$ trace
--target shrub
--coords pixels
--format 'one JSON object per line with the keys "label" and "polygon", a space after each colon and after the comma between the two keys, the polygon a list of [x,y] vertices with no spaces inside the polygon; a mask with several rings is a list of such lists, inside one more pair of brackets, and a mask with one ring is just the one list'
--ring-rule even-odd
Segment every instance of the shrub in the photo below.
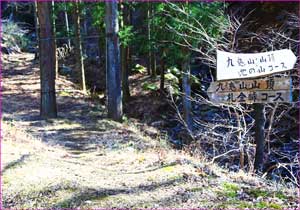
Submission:
{"label": "shrub", "polygon": [[26,36],[27,30],[22,29],[18,24],[12,21],[6,20],[2,20],[2,30],[3,28],[2,39],[3,47],[6,48],[8,53],[15,51],[18,52],[22,51],[27,49],[30,43],[29,39]]}

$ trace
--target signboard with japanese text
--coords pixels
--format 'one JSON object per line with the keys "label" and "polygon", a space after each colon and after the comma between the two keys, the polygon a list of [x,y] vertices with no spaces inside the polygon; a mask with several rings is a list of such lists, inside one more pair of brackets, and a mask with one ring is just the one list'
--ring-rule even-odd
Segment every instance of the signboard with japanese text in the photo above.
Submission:
{"label": "signboard with japanese text", "polygon": [[271,78],[258,79],[238,80],[226,81],[222,81],[212,82],[207,92],[232,92],[245,91],[272,90],[286,90],[290,89],[290,78],[273,78],[269,77]]}
{"label": "signboard with japanese text", "polygon": [[279,90],[277,91],[254,91],[236,92],[228,93],[230,92],[216,93],[211,93],[209,94],[210,100],[216,103],[245,103],[249,104],[256,103],[271,103],[286,102],[290,102],[291,100],[291,94],[290,90]]}
{"label": "signboard with japanese text", "polygon": [[292,99],[291,94],[291,78],[273,78],[269,77],[271,78],[234,81],[220,81],[211,83],[211,84],[207,92],[209,97],[212,102],[221,103],[266,103],[287,102],[291,102]]}
{"label": "signboard with japanese text", "polygon": [[243,79],[246,78],[262,77],[268,75],[293,69],[296,62],[296,57],[291,50],[285,49],[281,50],[273,51],[261,53],[245,54],[241,53],[242,54],[230,53],[217,50],[217,80]]}

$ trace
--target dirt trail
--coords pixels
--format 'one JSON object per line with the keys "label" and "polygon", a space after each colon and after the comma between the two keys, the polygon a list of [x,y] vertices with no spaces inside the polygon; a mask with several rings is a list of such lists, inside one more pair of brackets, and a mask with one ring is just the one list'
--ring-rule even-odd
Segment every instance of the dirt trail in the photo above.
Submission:
{"label": "dirt trail", "polygon": [[207,164],[178,151],[170,149],[164,140],[151,138],[143,135],[135,126],[129,123],[119,124],[106,119],[106,113],[103,105],[93,102],[85,95],[75,88],[77,86],[60,76],[57,82],[57,98],[59,118],[51,120],[43,120],[39,118],[39,73],[37,65],[33,62],[33,54],[11,54],[9,58],[4,57],[2,76],[2,126],[3,130],[2,153],[2,172],[3,206],[7,208],[34,208],[109,207],[129,207],[133,208],[158,207],[178,207],[182,208],[201,207],[240,207],[262,207],[271,208],[296,207],[296,188],[273,184],[245,173],[230,173],[216,166]]}

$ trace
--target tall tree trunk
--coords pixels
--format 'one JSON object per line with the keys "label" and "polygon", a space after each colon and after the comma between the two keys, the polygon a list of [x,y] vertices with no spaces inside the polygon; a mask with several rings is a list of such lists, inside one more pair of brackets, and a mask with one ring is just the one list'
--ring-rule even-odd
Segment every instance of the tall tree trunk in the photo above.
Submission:
{"label": "tall tree trunk", "polygon": [[184,120],[186,124],[187,129],[190,131],[192,130],[192,126],[191,109],[191,103],[190,98],[191,96],[190,71],[189,59],[187,59],[183,62],[182,69],[182,78],[183,96],[183,104]]}
{"label": "tall tree trunk", "polygon": [[[130,69],[129,62],[130,57],[129,52],[129,46],[125,46],[123,45],[121,46],[121,50],[122,74],[122,84],[123,98],[123,102],[127,102],[129,99],[130,98],[129,83],[128,79],[129,75],[129,67]],[[122,3],[121,8],[123,11],[123,18],[121,19],[120,26],[121,28],[130,24],[128,18],[129,20],[129,15],[128,6],[127,6],[123,4]]]}
{"label": "tall tree trunk", "polygon": [[[151,63],[151,75],[154,79],[157,75],[156,62],[156,47],[154,42],[149,44],[151,45],[150,49],[151,55],[150,53],[151,59],[150,58]],[[150,9],[149,7],[150,13],[150,19],[153,15],[153,10],[152,3],[150,3]],[[152,30],[155,31],[155,28],[151,28],[151,24],[150,27],[150,35]],[[150,36],[150,41],[151,41],[151,37]]]}
{"label": "tall tree trunk", "polygon": [[118,33],[119,29],[118,18],[118,5],[117,1],[112,1],[110,2],[106,2],[106,9],[105,7],[106,13],[105,17],[106,29],[106,70],[107,80],[106,85],[107,83],[108,111],[108,117],[114,119],[112,120],[121,121],[122,119],[122,100],[121,77],[120,54]]}
{"label": "tall tree trunk", "polygon": [[[88,25],[87,18],[84,18],[83,21],[83,35],[87,37],[88,35]],[[83,47],[84,54],[87,55],[88,51],[87,47]],[[90,10],[88,9],[86,9],[86,12],[84,14],[85,16],[89,16],[91,14],[86,13]]]}
{"label": "tall tree trunk", "polygon": [[161,64],[160,79],[160,90],[162,94],[164,91],[165,75],[164,77],[165,73],[165,52],[163,48],[162,52],[163,50],[161,58]]}
{"label": "tall tree trunk", "polygon": [[101,26],[100,25],[98,29],[99,35],[98,43],[99,53],[99,58],[101,61],[102,55],[105,55],[105,42],[103,38],[105,37],[105,29]]}
{"label": "tall tree trunk", "polygon": [[157,75],[156,66],[156,54],[152,49],[151,58],[151,62],[152,62],[151,66],[152,72],[151,70],[151,75],[154,79]]}
{"label": "tall tree trunk", "polygon": [[[183,67],[182,72],[183,73],[182,78],[182,83],[184,95],[183,96],[183,106],[184,116],[184,120],[186,124],[187,130],[188,128],[189,134],[192,130],[192,119],[191,115],[192,107],[190,97],[191,99],[191,85],[190,66],[190,59],[189,50],[185,48],[182,48],[183,53],[185,56],[183,63]],[[185,3],[188,8],[189,5],[189,1],[187,0],[186,1]],[[188,9],[188,14],[189,12],[189,7]]]}
{"label": "tall tree trunk", "polygon": [[12,21],[16,20],[15,19],[15,11],[17,11],[17,2],[12,2],[10,3],[11,5],[11,12],[9,16],[9,20]]}
{"label": "tall tree trunk", "polygon": [[129,85],[128,74],[129,76],[128,69],[129,66],[127,61],[129,53],[129,48],[127,47],[122,46],[121,49],[122,69],[122,84],[123,98],[123,102],[127,102],[128,101],[130,97]]}
{"label": "tall tree trunk", "polygon": [[34,4],[34,17],[35,25],[36,41],[36,45],[37,43],[35,54],[34,60],[37,60],[39,57],[38,48],[39,50],[39,24],[37,10],[37,1],[35,1]]}
{"label": "tall tree trunk", "polygon": [[70,30],[68,17],[67,8],[67,4],[68,3],[64,2],[64,11],[65,21],[67,33],[68,40],[67,38],[68,46],[70,49],[71,47],[71,41],[69,37],[70,37]]}
{"label": "tall tree trunk", "polygon": [[254,166],[254,169],[258,172],[262,172],[263,168],[264,158],[264,151],[265,143],[264,130],[266,119],[265,115],[264,106],[263,104],[254,104],[255,116],[255,134],[256,150]]}
{"label": "tall tree trunk", "polygon": [[147,69],[148,76],[149,75],[151,75],[152,69],[152,54],[151,35],[151,31],[150,16],[151,8],[151,4],[148,0],[147,7],[147,30],[148,52]]}
{"label": "tall tree trunk", "polygon": [[38,14],[38,19],[40,24],[39,43],[40,70],[41,92],[41,98],[40,113],[41,117],[46,118],[57,117],[56,97],[55,92],[55,49],[53,31],[51,21],[52,16],[51,13],[51,2],[37,2]]}
{"label": "tall tree trunk", "polygon": [[81,87],[84,92],[86,92],[86,88],[85,73],[83,56],[82,49],[82,44],[80,28],[81,24],[80,20],[80,16],[79,1],[76,1],[74,4],[74,13],[73,11],[74,17],[75,35],[75,39],[74,48],[76,63],[76,71],[79,76],[80,80]]}
{"label": "tall tree trunk", "polygon": [[56,38],[56,28],[55,15],[54,13],[55,9],[55,5],[54,1],[50,2],[52,3],[52,17],[53,33],[54,44],[55,52],[55,74],[57,79],[58,75],[58,60],[56,51],[57,47]]}

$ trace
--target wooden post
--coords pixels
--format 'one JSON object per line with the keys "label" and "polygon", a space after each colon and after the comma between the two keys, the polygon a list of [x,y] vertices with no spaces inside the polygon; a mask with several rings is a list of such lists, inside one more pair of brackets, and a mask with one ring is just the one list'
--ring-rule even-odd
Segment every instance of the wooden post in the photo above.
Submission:
{"label": "wooden post", "polygon": [[262,172],[263,168],[264,154],[265,138],[264,133],[265,122],[266,120],[264,108],[264,104],[258,103],[256,104],[254,104],[255,116],[255,133],[256,151],[255,158],[254,169],[258,172]]}
{"label": "wooden post", "polygon": [[239,128],[238,133],[238,141],[240,152],[240,169],[243,169],[244,167],[244,148],[242,136],[242,131],[241,116],[240,116],[238,111],[237,110],[233,110],[235,111],[236,119],[237,117],[238,130]]}

